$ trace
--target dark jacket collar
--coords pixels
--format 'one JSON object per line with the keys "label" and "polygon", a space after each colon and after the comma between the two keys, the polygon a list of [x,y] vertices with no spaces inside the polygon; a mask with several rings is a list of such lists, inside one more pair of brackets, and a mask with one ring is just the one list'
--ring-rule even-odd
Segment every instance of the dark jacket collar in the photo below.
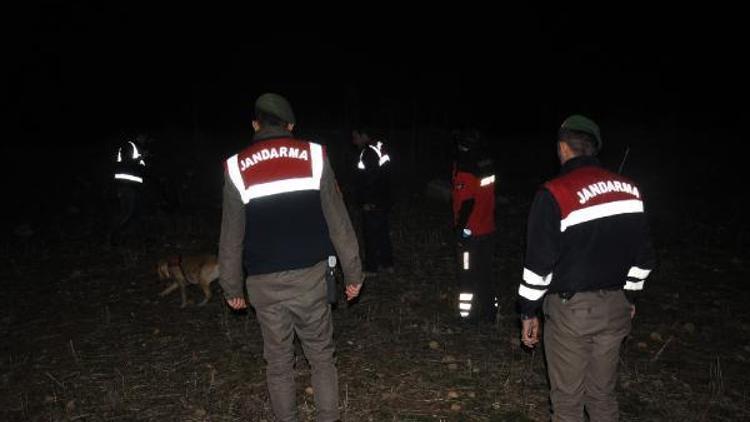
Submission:
{"label": "dark jacket collar", "polygon": [[293,137],[292,133],[283,128],[271,127],[263,128],[259,131],[254,134],[253,138],[253,142],[263,141],[266,140],[278,138],[289,138]]}
{"label": "dark jacket collar", "polygon": [[561,170],[561,174],[566,174],[574,170],[583,167],[590,166],[594,166],[601,167],[599,160],[593,156],[579,156],[568,160],[562,165]]}

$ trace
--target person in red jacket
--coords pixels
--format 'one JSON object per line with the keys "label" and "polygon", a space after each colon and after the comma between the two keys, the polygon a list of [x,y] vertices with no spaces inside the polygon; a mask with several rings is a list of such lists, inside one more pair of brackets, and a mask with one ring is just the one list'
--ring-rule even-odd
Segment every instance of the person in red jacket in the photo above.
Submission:
{"label": "person in red jacket", "polygon": [[454,164],[452,200],[453,204],[454,224],[457,239],[459,268],[459,316],[463,319],[494,322],[496,317],[496,298],[493,284],[492,263],[494,252],[495,210],[495,185],[494,162],[483,152],[480,134],[475,130],[466,130],[457,134],[457,157]]}

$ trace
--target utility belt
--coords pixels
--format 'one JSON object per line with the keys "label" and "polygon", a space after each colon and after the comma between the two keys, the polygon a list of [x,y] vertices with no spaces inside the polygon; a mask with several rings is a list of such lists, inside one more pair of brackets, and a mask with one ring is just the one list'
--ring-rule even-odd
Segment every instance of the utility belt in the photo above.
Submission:
{"label": "utility belt", "polygon": [[559,296],[564,302],[572,299],[576,294],[581,293],[594,293],[598,292],[601,293],[619,291],[623,289],[622,285],[616,287],[612,287],[597,289],[575,292],[576,291],[554,292],[552,294]]}

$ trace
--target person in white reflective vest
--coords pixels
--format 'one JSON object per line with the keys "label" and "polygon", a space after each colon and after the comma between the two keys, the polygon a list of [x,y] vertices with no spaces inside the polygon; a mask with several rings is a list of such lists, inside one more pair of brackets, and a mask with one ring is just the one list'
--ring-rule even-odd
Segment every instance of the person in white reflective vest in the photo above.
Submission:
{"label": "person in white reflective vest", "polygon": [[356,198],[361,210],[365,248],[364,259],[364,270],[367,275],[374,276],[381,272],[394,273],[394,265],[389,223],[389,213],[392,205],[391,188],[391,158],[388,153],[381,137],[375,137],[373,129],[360,129],[352,132],[353,143],[360,149],[357,164],[357,181]]}
{"label": "person in white reflective vest", "polygon": [[117,146],[114,158],[114,166],[113,179],[115,183],[115,189],[119,204],[119,210],[113,221],[113,227],[109,235],[109,243],[114,246],[119,244],[124,233],[132,228],[138,230],[142,229],[142,200],[146,171],[146,159],[143,147],[139,144],[144,136],[140,135],[136,138],[127,138]]}
{"label": "person in white reflective vest", "polygon": [[459,259],[458,278],[459,285],[458,314],[464,320],[491,322],[496,321],[497,299],[492,268],[495,245],[495,184],[496,178],[493,160],[487,156],[482,147],[482,140],[478,131],[469,129],[455,134],[457,154],[454,164],[452,183],[452,204]]}

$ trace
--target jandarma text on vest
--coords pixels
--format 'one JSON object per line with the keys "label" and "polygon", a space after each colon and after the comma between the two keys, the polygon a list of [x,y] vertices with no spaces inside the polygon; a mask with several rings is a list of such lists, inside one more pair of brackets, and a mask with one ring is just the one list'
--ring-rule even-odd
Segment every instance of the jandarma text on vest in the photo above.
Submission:
{"label": "jandarma text on vest", "polygon": [[587,188],[585,187],[577,192],[580,204],[584,204],[598,195],[605,194],[611,192],[621,192],[630,194],[640,199],[640,195],[637,187],[625,182],[615,181],[610,180],[608,181],[602,181],[589,185]]}
{"label": "jandarma text on vest", "polygon": [[242,172],[258,163],[258,162],[276,158],[292,158],[307,161],[309,161],[308,152],[307,150],[303,149],[288,147],[281,147],[277,148],[273,147],[271,148],[265,148],[254,153],[250,156],[240,160],[240,168]]}

